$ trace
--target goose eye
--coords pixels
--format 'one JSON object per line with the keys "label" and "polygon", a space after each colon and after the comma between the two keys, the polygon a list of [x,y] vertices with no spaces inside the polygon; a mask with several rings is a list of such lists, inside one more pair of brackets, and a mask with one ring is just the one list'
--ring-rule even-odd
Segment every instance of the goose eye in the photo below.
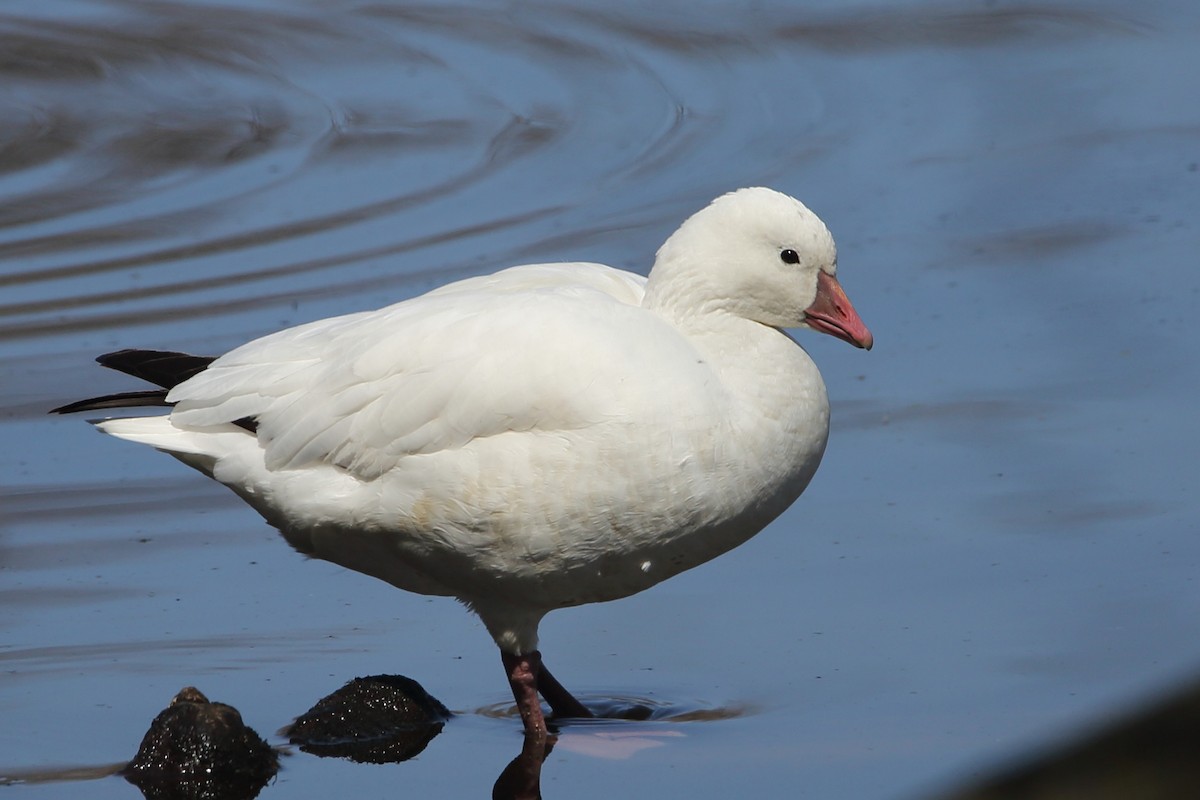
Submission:
{"label": "goose eye", "polygon": [[780,257],[783,262],[789,264],[795,264],[799,263],[799,257],[795,250],[791,249],[785,249],[780,252]]}

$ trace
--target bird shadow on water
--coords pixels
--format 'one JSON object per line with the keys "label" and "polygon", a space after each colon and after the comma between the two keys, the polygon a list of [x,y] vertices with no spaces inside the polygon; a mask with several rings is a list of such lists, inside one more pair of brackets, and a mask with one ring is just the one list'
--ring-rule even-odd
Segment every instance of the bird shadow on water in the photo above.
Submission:
{"label": "bird shadow on water", "polygon": [[[411,679],[394,674],[355,678],[318,702],[277,733],[289,743],[270,746],[244,722],[235,707],[209,700],[193,686],[182,689],[152,721],[133,760],[112,764],[0,769],[0,786],[72,783],[120,776],[137,787],[148,800],[213,798],[249,800],[271,785],[280,766],[279,757],[301,754],[363,764],[398,764],[420,755],[456,716],[473,716],[506,724],[521,723],[513,702],[493,704],[455,715]],[[591,758],[618,760],[686,737],[676,724],[733,719],[754,712],[749,706],[703,707],[630,696],[594,695],[580,698],[593,717],[585,719],[548,719],[548,732],[540,735],[524,733],[518,754],[502,768],[492,787],[491,797],[518,800],[541,798],[541,779],[544,763],[555,749]]]}

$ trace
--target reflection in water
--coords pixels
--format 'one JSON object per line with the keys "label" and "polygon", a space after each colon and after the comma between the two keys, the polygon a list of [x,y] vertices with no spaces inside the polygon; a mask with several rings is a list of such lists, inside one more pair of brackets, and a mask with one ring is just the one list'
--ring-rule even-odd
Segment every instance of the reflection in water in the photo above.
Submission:
{"label": "reflection in water", "polygon": [[322,757],[344,758],[359,763],[397,763],[416,757],[441,731],[451,713],[414,680],[401,675],[378,675],[354,679],[333,693],[323,698],[280,733],[305,752]]}
{"label": "reflection in water", "polygon": [[[755,713],[756,709],[748,705],[736,705],[707,707],[666,701],[656,698],[640,697],[629,695],[590,695],[581,692],[579,698],[596,719],[573,719],[570,726],[575,729],[585,729],[605,725],[607,721],[642,722],[696,722],[725,720],[739,718]],[[515,709],[511,701],[478,708],[476,713],[489,718],[511,718],[515,716]]]}
{"label": "reflection in water", "polygon": [[[555,747],[575,754],[610,761],[626,759],[641,751],[664,746],[685,736],[681,728],[672,723],[726,720],[752,713],[748,706],[736,706],[705,708],[678,704],[656,699],[627,696],[585,696],[581,697],[593,718],[573,719],[564,724],[556,724],[552,718],[547,721],[551,730],[547,737],[524,735],[521,751],[502,771],[493,788],[493,797],[526,800],[540,797],[540,779],[545,760]],[[510,719],[519,718],[514,705],[509,703],[489,706],[476,710],[483,716]]]}
{"label": "reflection in water", "polygon": [[540,788],[541,772],[545,759],[551,752],[556,740],[554,736],[542,736],[524,735],[521,752],[502,770],[493,787],[492,796],[494,800],[538,800],[542,797]]}
{"label": "reflection in water", "polygon": [[[1122,800],[1134,796],[1148,800],[1173,800],[1188,796],[1200,780],[1200,770],[1195,756],[1200,744],[1200,682],[1194,681],[1172,695],[1134,711],[1103,730],[1076,743],[1049,751],[978,785],[936,796],[941,800]],[[519,753],[503,769],[493,785],[493,797],[515,800],[540,798],[541,773],[546,759],[556,746],[603,758],[622,758],[647,746],[646,742],[683,735],[656,725],[652,730],[638,724],[628,735],[642,743],[631,748],[604,750],[603,740],[618,741],[624,737],[621,723],[600,719],[589,722],[572,722],[570,726],[546,737],[524,736]],[[0,785],[71,782],[110,777],[127,771],[127,764],[28,770],[0,769]],[[181,797],[213,796],[232,797],[183,791]],[[693,712],[682,712],[667,719],[693,718]],[[626,707],[627,699],[613,700],[614,707]],[[187,785],[202,790],[207,784],[192,783]],[[611,737],[594,735],[602,732],[615,732]],[[383,760],[401,761],[408,757]]]}
{"label": "reflection in water", "polygon": [[[79,782],[121,775],[139,787],[147,798],[251,798],[257,796],[278,767],[278,750],[269,748],[230,705],[209,702],[197,689],[182,689],[167,708],[154,718],[132,762],[103,766],[33,769],[0,769],[0,784]],[[392,675],[357,678],[319,701],[280,732],[305,754],[367,764],[398,764],[419,755],[452,716],[441,703],[408,677]],[[551,720],[551,732],[544,737],[523,735],[520,751],[501,771],[493,787],[493,797],[526,800],[540,797],[540,780],[544,762],[556,746],[576,754],[610,761],[626,759],[636,753],[681,739],[686,735],[673,723],[721,720],[745,715],[746,707],[702,708],[646,698],[589,696],[588,708],[596,717],[558,726]],[[480,715],[509,722],[520,719],[510,702],[477,710]]]}
{"label": "reflection in water", "polygon": [[[417,757],[440,732],[451,716],[444,706],[410,678],[392,675],[356,679],[320,701],[280,732],[307,754],[373,764],[398,763]],[[540,798],[540,776],[546,758],[556,746],[577,754],[608,760],[626,759],[638,751],[660,746],[685,735],[673,725],[656,724],[730,719],[748,713],[745,707],[704,708],[671,703],[658,699],[614,697],[587,697],[587,708],[595,717],[588,719],[574,719],[564,725],[550,720],[551,732],[545,736],[523,735],[521,751],[505,766],[494,784],[493,798]],[[511,702],[477,709],[480,716],[520,722],[515,706]],[[648,721],[655,724],[629,724]]]}

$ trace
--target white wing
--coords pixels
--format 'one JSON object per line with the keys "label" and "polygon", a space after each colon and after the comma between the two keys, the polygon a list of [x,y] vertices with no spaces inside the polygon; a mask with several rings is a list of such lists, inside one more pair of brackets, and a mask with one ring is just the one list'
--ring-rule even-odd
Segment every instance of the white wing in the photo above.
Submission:
{"label": "white wing", "polygon": [[[298,469],[316,463],[334,464],[365,480],[381,476],[405,457],[459,448],[471,441],[510,431],[557,431],[581,429],[645,406],[662,403],[667,374],[646,381],[642,362],[639,351],[687,347],[676,332],[637,306],[644,278],[597,264],[529,265],[458,283],[380,310],[319,321],[270,335],[230,352],[171,392],[173,426],[192,428],[216,427],[247,416],[256,419],[268,470]],[[642,380],[625,381],[630,371],[642,373]]]}

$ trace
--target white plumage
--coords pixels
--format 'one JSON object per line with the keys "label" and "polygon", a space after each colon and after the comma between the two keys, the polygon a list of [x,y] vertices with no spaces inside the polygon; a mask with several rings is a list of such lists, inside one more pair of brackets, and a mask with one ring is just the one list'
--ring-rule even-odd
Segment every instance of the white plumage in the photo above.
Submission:
{"label": "white plumage", "polygon": [[[778,328],[809,326],[869,348],[872,339],[836,283],[834,242],[819,219],[793,198],[757,187],[723,196],[688,220],[661,248],[649,279],[601,265],[580,263],[523,266],[455,283],[386,308],[304,324],[242,345],[169,390],[170,414],[99,422],[104,432],[159,448],[232,488],[301,550],[413,591],[459,597],[479,614],[507,658],[536,655],[538,622],[549,609],[627,596],[724,552],[755,534],[802,493],[820,461],[828,431],[828,405],[821,377],[808,355]],[[527,726],[541,724],[540,712],[522,707]]]}

